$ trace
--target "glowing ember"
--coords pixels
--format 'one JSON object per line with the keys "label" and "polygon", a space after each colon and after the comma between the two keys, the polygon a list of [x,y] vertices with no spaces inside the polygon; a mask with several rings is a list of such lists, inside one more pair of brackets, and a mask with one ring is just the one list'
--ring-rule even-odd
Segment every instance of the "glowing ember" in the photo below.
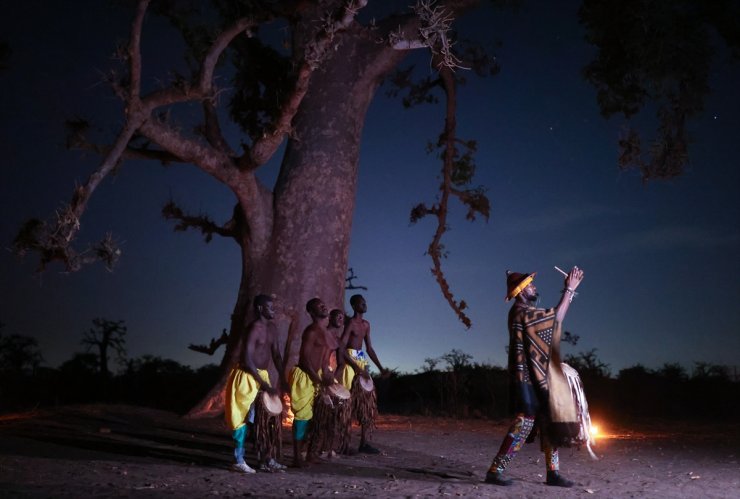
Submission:
{"label": "glowing ember", "polygon": [[592,425],[590,429],[591,436],[595,438],[596,437],[599,435],[599,430],[598,426],[594,425]]}

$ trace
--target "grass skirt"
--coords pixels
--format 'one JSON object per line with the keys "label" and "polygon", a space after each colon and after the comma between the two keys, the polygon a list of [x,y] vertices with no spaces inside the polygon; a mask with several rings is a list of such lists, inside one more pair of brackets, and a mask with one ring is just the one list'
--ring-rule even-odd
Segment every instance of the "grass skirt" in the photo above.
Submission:
{"label": "grass skirt", "polygon": [[282,458],[282,414],[278,415],[274,415],[267,411],[263,404],[261,392],[256,398],[255,402],[255,444],[259,461],[266,461],[272,458],[276,460]]}
{"label": "grass skirt", "polygon": [[360,376],[355,376],[353,381],[351,390],[352,412],[352,417],[359,422],[361,426],[366,427],[367,434],[368,438],[376,426],[377,408],[377,397],[375,388],[369,392],[363,389],[360,383]]}
{"label": "grass skirt", "polygon": [[350,400],[344,400],[331,396],[327,390],[321,389],[314,402],[314,410],[309,437],[309,452],[316,453],[334,450],[335,441],[341,450],[343,445],[349,441],[349,426],[351,422],[351,405]]}

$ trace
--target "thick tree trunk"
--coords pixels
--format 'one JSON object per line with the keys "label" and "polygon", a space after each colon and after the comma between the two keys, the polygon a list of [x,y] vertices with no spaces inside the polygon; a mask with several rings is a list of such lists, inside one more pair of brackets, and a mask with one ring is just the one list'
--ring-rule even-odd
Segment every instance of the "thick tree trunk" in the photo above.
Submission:
{"label": "thick tree trunk", "polygon": [[331,308],[344,308],[344,288],[356,191],[361,136],[367,109],[381,80],[401,59],[404,55],[376,43],[374,39],[366,38],[367,32],[350,30],[344,34],[338,49],[312,78],[308,92],[293,123],[294,135],[289,142],[275,190],[275,212],[271,260],[266,289],[276,294],[282,306],[282,313],[277,319],[282,342],[285,346],[284,357],[286,372],[296,363],[301,335],[310,320],[304,306],[310,298],[319,297]]}
{"label": "thick tree trunk", "polygon": [[99,357],[100,355],[99,364],[99,368],[101,377],[105,379],[109,377],[108,361],[107,352],[108,340],[106,332],[103,332],[103,337],[100,343],[99,348]]}
{"label": "thick tree trunk", "polygon": [[[233,340],[239,337],[245,323],[247,299],[261,293],[275,295],[277,315],[275,322],[284,350],[285,375],[297,361],[301,333],[310,320],[304,306],[310,298],[319,297],[331,308],[343,308],[344,287],[356,190],[360,142],[366,111],[382,78],[400,62],[404,54],[379,44],[365,32],[352,28],[343,34],[338,48],[312,77],[308,91],[293,122],[294,132],[288,144],[274,192],[272,225],[268,248],[263,253],[247,244],[242,247],[248,271],[242,283],[231,326]],[[223,409],[223,389],[228,372],[235,362],[234,347],[231,341],[223,362],[224,374],[221,380],[188,415],[194,417],[212,415]],[[272,381],[277,381],[276,373],[271,371]]]}

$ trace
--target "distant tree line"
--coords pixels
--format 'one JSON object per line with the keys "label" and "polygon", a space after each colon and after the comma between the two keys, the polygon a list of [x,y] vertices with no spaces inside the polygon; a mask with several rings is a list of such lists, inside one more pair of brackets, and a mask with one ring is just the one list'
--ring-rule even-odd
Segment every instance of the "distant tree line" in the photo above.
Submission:
{"label": "distant tree line", "polygon": [[[148,355],[133,359],[126,359],[125,338],[127,330],[124,321],[94,319],[92,328],[84,333],[81,342],[87,351],[76,353],[57,368],[44,367],[37,340],[22,335],[6,333],[4,325],[0,322],[0,413],[66,404],[99,402],[132,404],[185,413],[212,387],[219,375],[219,366],[209,365],[195,369],[170,359]],[[649,369],[639,364],[622,369],[613,377],[609,366],[597,358],[596,349],[565,357],[565,361],[580,373],[593,418],[604,417],[611,421],[625,421],[631,418],[700,419],[735,419],[740,417],[740,384],[736,374],[724,366],[697,362],[690,374],[678,363],[667,363],[657,369]],[[507,416],[509,376],[506,368],[485,363],[475,363],[472,356],[457,348],[439,357],[425,359],[424,364],[413,373],[392,372],[388,378],[375,377],[380,411],[386,413],[431,415],[459,418],[502,418]],[[110,370],[111,356],[119,367],[115,374]]]}
{"label": "distant tree line", "polygon": [[[0,413],[66,404],[101,402],[140,405],[183,413],[195,404],[218,378],[218,366],[212,364],[195,369],[170,359],[148,355],[133,359],[126,359],[125,336],[127,329],[124,322],[104,319],[94,319],[92,328],[84,333],[81,342],[87,351],[76,353],[57,368],[44,367],[38,344],[34,338],[16,334],[7,335],[0,323]],[[117,373],[112,373],[109,364],[114,357],[119,367]]]}
{"label": "distant tree line", "polygon": [[[649,369],[639,364],[621,370],[613,377],[609,366],[598,358],[595,349],[574,355],[567,355],[564,360],[578,371],[581,376],[592,416],[605,418],[611,421],[627,421],[632,418],[697,419],[737,419],[740,415],[740,383],[736,373],[725,366],[696,361],[692,374],[678,363],[667,363],[657,369]],[[417,372],[404,374],[394,373],[389,380],[377,379],[379,408],[380,412],[435,415],[462,418],[502,418],[508,414],[509,375],[506,368],[483,363],[472,363],[472,356],[454,349],[441,357],[425,359],[424,364]]]}

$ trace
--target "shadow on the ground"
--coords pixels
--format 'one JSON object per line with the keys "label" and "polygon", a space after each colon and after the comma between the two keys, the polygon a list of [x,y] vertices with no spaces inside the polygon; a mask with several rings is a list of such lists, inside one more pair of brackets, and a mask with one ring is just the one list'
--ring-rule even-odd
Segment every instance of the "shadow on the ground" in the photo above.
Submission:
{"label": "shadow on the ground", "polygon": [[[72,450],[64,453],[66,459],[118,459],[167,461],[223,469],[232,463],[232,442],[228,431],[220,418],[201,420],[185,419],[173,413],[140,407],[116,405],[83,405],[21,414],[0,419],[0,435],[5,442],[0,444],[0,453],[49,458],[60,458],[60,447]],[[314,463],[305,470],[289,469],[291,473],[371,479],[400,480],[406,479],[468,483],[476,483],[480,481],[472,472],[464,471],[465,465],[447,460],[442,462],[432,456],[388,445],[381,455],[371,456],[360,454],[339,457]],[[292,460],[292,444],[289,431],[284,431],[283,461],[287,463]],[[253,454],[248,447],[248,461],[253,461]]]}
{"label": "shadow on the ground", "polygon": [[[150,458],[198,465],[223,467],[228,464],[231,453],[231,443],[226,432],[218,432],[219,421],[189,421],[167,412],[128,406],[105,406],[98,405],[69,407],[20,415],[0,421],[0,435],[32,440],[38,445],[18,446],[0,446],[5,453],[43,457],[55,457],[58,452],[52,445],[90,451],[100,457],[105,454],[138,458]],[[85,458],[85,453],[74,453],[80,458]]]}

